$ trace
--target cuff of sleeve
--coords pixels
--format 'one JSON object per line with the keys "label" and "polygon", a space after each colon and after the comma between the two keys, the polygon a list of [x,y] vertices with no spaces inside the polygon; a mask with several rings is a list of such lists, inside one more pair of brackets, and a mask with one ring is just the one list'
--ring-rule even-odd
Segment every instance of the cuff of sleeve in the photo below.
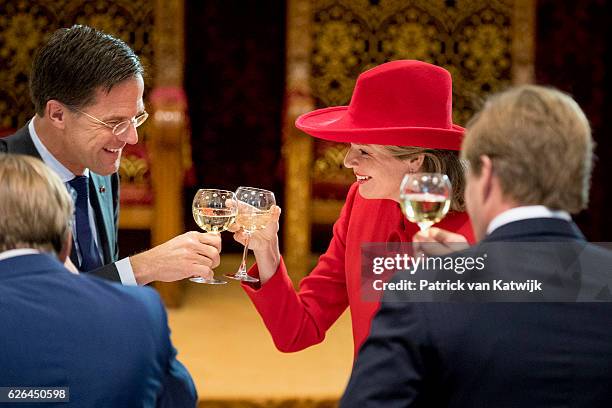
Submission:
{"label": "cuff of sleeve", "polygon": [[126,257],[116,262],[115,264],[122,284],[128,286],[137,286],[137,283],[135,277],[129,257]]}
{"label": "cuff of sleeve", "polygon": [[[279,286],[287,286],[287,284],[293,287],[293,284],[287,273],[283,258],[281,257],[278,268],[272,277],[263,285],[259,282],[255,283],[242,282],[241,285],[244,291],[253,299],[261,296],[265,298],[267,292],[276,292]],[[253,277],[259,278],[259,273],[257,264],[255,264],[249,269],[248,274]]]}

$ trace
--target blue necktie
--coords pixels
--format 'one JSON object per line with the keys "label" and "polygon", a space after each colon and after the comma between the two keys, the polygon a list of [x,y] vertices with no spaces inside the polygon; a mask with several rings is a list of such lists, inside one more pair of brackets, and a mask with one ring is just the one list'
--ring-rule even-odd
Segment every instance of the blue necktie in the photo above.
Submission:
{"label": "blue necktie", "polygon": [[84,176],[77,176],[72,180],[68,182],[76,192],[77,196],[75,206],[76,231],[78,247],[81,257],[81,263],[79,266],[79,270],[84,272],[94,270],[102,265],[99,254],[94,241],[89,219],[88,194],[88,177]]}

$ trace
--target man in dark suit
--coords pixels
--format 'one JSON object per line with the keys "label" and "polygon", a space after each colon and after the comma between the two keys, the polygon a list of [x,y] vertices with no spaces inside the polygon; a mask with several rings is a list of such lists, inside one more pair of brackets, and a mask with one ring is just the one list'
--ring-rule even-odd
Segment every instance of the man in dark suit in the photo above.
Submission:
{"label": "man in dark suit", "polygon": [[73,250],[69,258],[78,270],[128,284],[145,284],[155,280],[174,281],[193,276],[212,277],[212,269],[219,264],[220,237],[216,234],[207,234],[191,231],[147,251],[119,261],[117,239],[119,207],[119,182],[117,173],[123,147],[138,142],[137,129],[148,117],[143,104],[143,68],[138,57],[123,41],[86,26],[74,26],[56,31],[38,51],[34,59],[30,80],[30,92],[37,113],[32,120],[13,135],[0,140],[0,152],[16,153],[39,157],[58,174],[75,199],[76,211],[73,229]]}
{"label": "man in dark suit", "polygon": [[[349,383],[341,403],[341,407],[608,407],[612,405],[612,306],[608,284],[612,270],[612,253],[588,243],[569,216],[586,207],[591,173],[593,144],[587,118],[573,99],[559,91],[537,86],[522,86],[494,96],[468,125],[461,155],[468,162],[466,204],[479,244],[459,254],[450,255],[451,259],[495,251],[490,253],[480,277],[493,276],[510,280],[521,276],[542,279],[549,293],[565,300],[580,298],[605,302],[554,302],[552,297],[538,303],[482,303],[486,296],[469,296],[470,303],[410,303],[410,293],[388,292],[372,325],[370,336],[360,351]],[[465,239],[447,231],[433,229],[428,233],[419,233],[414,239],[424,250],[433,241],[449,248]],[[408,276],[403,271],[392,278],[395,284]],[[517,247],[524,248],[519,252],[511,250]]]}
{"label": "man in dark suit", "polygon": [[[46,406],[101,407],[195,407],[197,400],[194,385],[185,367],[176,360],[176,351],[171,344],[165,310],[156,292],[149,288],[129,287],[89,276],[71,274],[62,264],[70,252],[71,238],[72,199],[60,179],[38,159],[21,155],[0,154],[0,276],[0,319],[3,333],[0,337],[0,387],[11,387],[14,394],[25,387],[68,387],[69,404],[40,399],[37,403],[27,404],[17,400],[19,406],[37,406],[41,401]],[[8,394],[6,390],[0,398],[5,401]]]}

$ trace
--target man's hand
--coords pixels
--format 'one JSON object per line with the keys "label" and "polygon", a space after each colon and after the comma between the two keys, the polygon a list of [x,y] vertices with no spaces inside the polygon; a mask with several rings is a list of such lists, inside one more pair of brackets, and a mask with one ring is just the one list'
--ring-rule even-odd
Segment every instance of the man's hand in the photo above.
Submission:
{"label": "man's hand", "polygon": [[130,261],[137,283],[142,285],[155,281],[171,282],[195,276],[200,276],[204,278],[212,278],[213,273],[212,269],[218,266],[220,261],[221,239],[219,233],[202,233],[191,231],[174,238],[145,252],[130,257]]}
{"label": "man's hand", "polygon": [[415,250],[429,256],[442,256],[454,252],[468,248],[469,246],[467,239],[462,235],[454,233],[434,227],[432,227],[424,232],[420,231],[414,235],[413,240]]}

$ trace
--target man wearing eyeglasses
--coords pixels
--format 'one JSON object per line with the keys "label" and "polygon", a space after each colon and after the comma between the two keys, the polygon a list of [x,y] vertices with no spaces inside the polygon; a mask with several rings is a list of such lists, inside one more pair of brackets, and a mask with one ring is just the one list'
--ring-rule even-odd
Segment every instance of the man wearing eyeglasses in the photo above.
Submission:
{"label": "man wearing eyeglasses", "polygon": [[148,118],[143,101],[143,67],[131,48],[122,41],[87,26],[74,26],[56,31],[40,49],[35,57],[30,78],[30,93],[37,113],[28,124],[13,135],[0,140],[0,151],[30,155],[40,158],[60,176],[75,201],[75,215],[73,225],[73,249],[67,266],[105,278],[133,285],[159,281],[174,281],[193,276],[212,277],[212,269],[219,264],[220,239],[218,235],[195,232],[188,232],[145,252],[119,260],[117,239],[119,206],[119,180],[117,172],[123,147],[138,142],[137,128]]}

